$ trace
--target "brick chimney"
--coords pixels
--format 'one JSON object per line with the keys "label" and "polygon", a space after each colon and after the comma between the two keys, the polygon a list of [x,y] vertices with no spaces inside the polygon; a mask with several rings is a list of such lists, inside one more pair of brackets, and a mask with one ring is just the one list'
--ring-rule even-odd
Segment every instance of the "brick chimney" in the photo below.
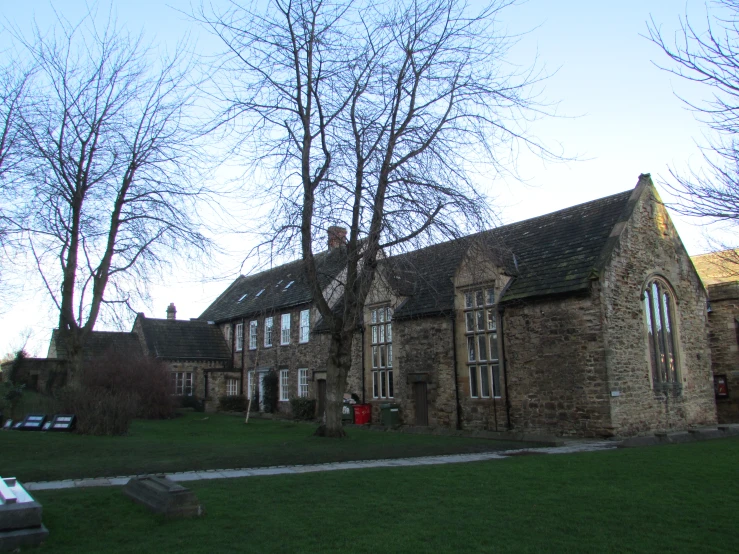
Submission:
{"label": "brick chimney", "polygon": [[176,318],[176,309],[174,303],[170,303],[166,311],[168,321],[169,320],[175,320]]}
{"label": "brick chimney", "polygon": [[343,227],[335,226],[330,226],[328,229],[328,246],[329,250],[331,250],[346,244],[347,229]]}

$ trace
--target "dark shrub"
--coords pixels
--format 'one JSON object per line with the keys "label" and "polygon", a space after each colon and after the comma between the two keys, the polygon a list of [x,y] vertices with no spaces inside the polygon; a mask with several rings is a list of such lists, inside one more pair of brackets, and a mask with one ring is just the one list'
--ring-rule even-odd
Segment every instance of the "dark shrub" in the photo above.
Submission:
{"label": "dark shrub", "polygon": [[277,412],[279,388],[279,377],[276,371],[272,370],[264,375],[263,380],[263,407],[265,412],[270,413]]}
{"label": "dark shrub", "polygon": [[147,356],[132,356],[112,351],[101,357],[88,361],[83,364],[80,382],[83,388],[101,388],[112,393],[128,393],[136,399],[136,417],[151,419],[159,419],[173,417],[176,406],[175,400],[171,393],[172,387],[170,373],[162,362]]}
{"label": "dark shrub", "polygon": [[293,417],[300,420],[311,420],[315,418],[316,404],[316,400],[312,399],[296,397],[289,400],[291,405]]}
{"label": "dark shrub", "polygon": [[137,414],[137,397],[129,391],[113,391],[100,387],[75,386],[62,389],[58,395],[64,413],[69,413],[77,415],[76,433],[92,435],[122,435],[127,433],[131,422]]}
{"label": "dark shrub", "polygon": [[197,412],[205,412],[205,407],[204,402],[193,396],[184,396],[180,397],[180,406],[183,408],[190,408]]}
{"label": "dark shrub", "polygon": [[219,398],[219,410],[224,411],[244,412],[247,408],[247,400],[245,396],[241,395],[234,396],[223,396]]}

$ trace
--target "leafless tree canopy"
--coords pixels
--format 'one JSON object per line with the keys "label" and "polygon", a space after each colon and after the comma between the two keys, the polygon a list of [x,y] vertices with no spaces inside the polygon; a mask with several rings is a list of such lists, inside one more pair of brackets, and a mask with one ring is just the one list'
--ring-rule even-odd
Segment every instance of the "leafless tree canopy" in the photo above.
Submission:
{"label": "leafless tree canopy", "polygon": [[[505,56],[512,43],[496,18],[512,1],[494,0],[476,12],[458,0],[412,0],[382,3],[321,0],[274,0],[265,8],[234,5],[222,14],[201,10],[197,17],[222,39],[228,50],[219,67],[214,95],[224,107],[217,120],[236,135],[243,153],[271,180],[253,193],[272,202],[267,240],[277,251],[291,250],[299,244],[318,307],[333,335],[328,364],[328,426],[340,435],[339,404],[349,367],[352,338],[382,250],[386,253],[460,235],[491,225],[491,211],[474,178],[494,179],[522,145],[545,157],[557,157],[526,134],[526,123],[542,112],[530,94],[542,75],[532,68],[521,72],[506,63]],[[346,281],[344,285],[343,310],[332,309],[320,293],[313,255],[315,246],[325,244],[327,228],[337,225],[348,229]]]}
{"label": "leafless tree canopy", "polygon": [[684,100],[713,132],[703,150],[706,170],[697,170],[684,174],[671,170],[672,180],[665,184],[680,198],[674,209],[688,216],[704,217],[713,220],[739,222],[739,94],[739,0],[721,0],[713,3],[714,13],[707,13],[708,30],[700,31],[687,19],[681,21],[681,27],[672,40],[665,38],[657,24],[652,19],[648,25],[648,36],[669,58],[672,63],[662,68],[684,79],[705,85],[711,93],[711,99],[699,104]]}
{"label": "leafless tree canopy", "polygon": [[208,242],[199,231],[194,203],[205,192],[196,178],[200,152],[192,119],[193,87],[186,80],[191,68],[180,52],[162,61],[139,38],[120,31],[111,20],[101,28],[91,14],[74,26],[60,17],[54,29],[46,34],[37,28],[31,37],[15,35],[33,68],[13,129],[21,142],[22,158],[13,170],[16,182],[14,219],[22,225],[25,243],[59,312],[59,327],[83,338],[97,322],[102,307],[124,306],[143,290],[151,274],[180,250],[206,250]]}

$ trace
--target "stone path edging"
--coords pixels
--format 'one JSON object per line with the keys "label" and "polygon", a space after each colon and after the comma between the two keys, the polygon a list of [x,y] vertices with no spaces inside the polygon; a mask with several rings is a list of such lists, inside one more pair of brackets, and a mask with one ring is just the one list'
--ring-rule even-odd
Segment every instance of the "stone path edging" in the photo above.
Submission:
{"label": "stone path edging", "polygon": [[[278,466],[269,467],[181,472],[166,474],[168,478],[176,482],[183,482],[216,479],[222,479],[291,474],[370,468],[407,467],[426,465],[436,465],[504,459],[523,452],[531,452],[553,454],[565,454],[614,449],[619,445],[612,441],[573,441],[564,446],[537,448],[525,448],[483,453],[446,455],[391,459],[353,461],[306,465]],[[24,483],[24,487],[29,491],[50,490],[59,490],[77,488],[123,486],[134,476],[120,476],[120,477],[54,481]]]}

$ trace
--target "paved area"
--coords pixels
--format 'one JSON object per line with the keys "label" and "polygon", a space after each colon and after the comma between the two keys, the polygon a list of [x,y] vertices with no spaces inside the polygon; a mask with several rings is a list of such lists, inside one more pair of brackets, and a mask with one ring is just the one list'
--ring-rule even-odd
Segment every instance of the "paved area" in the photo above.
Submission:
{"label": "paved area", "polygon": [[[167,474],[167,477],[176,482],[183,482],[216,479],[222,479],[291,474],[371,468],[398,467],[408,467],[424,465],[436,465],[494,460],[500,460],[523,453],[567,454],[612,449],[617,447],[619,443],[612,441],[571,441],[564,446],[537,448],[527,448],[484,453],[450,455],[392,459],[342,462],[310,465],[300,465],[220,470],[182,472]],[[119,477],[23,483],[24,487],[30,491],[94,487],[124,486],[132,476],[123,476]]]}

